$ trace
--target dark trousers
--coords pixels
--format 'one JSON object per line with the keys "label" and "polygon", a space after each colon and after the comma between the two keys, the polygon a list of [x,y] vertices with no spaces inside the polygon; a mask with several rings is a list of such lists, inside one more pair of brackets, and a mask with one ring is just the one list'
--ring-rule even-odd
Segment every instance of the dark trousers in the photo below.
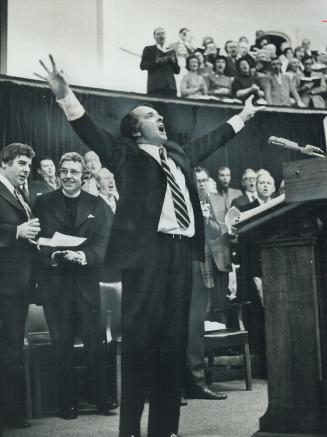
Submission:
{"label": "dark trousers", "polygon": [[163,234],[157,234],[158,246],[156,251],[150,254],[147,265],[140,269],[124,270],[122,275],[122,394],[120,416],[120,435],[140,435],[140,421],[146,397],[148,393],[149,407],[148,437],[165,437],[172,433],[177,433],[179,420],[181,395],[185,362],[185,356],[187,337],[187,326],[191,286],[191,249],[189,239],[177,240]]}
{"label": "dark trousers", "polygon": [[78,401],[76,386],[76,376],[74,366],[74,340],[78,333],[82,339],[84,347],[84,354],[88,376],[88,386],[91,390],[90,397],[95,404],[100,405],[107,399],[106,388],[107,388],[106,377],[105,352],[104,334],[100,322],[100,305],[94,306],[85,299],[81,293],[72,282],[70,287],[68,287],[54,295],[45,297],[43,302],[45,315],[49,328],[51,340],[53,345],[56,358],[58,374],[59,400],[61,408],[77,405]]}
{"label": "dark trousers", "polygon": [[13,296],[0,296],[0,396],[1,408],[0,412],[4,420],[13,421],[25,417],[25,389],[23,348],[24,344],[24,331],[28,308],[28,303],[22,294]]}

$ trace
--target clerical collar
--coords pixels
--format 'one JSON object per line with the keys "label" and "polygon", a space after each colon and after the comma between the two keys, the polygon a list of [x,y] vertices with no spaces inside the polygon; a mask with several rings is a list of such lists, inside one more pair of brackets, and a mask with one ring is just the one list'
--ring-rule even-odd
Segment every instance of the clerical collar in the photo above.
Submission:
{"label": "clerical collar", "polygon": [[81,190],[80,190],[77,192],[73,194],[70,194],[64,191],[66,190],[62,189],[62,192],[65,197],[70,198],[75,198],[79,196],[81,192]]}

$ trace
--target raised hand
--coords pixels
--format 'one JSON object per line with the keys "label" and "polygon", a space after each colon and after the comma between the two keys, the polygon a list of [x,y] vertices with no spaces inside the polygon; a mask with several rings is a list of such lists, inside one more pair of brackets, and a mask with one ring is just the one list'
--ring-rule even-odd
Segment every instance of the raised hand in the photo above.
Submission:
{"label": "raised hand", "polygon": [[252,95],[246,99],[245,104],[243,109],[239,115],[243,120],[245,122],[251,118],[259,111],[265,110],[267,108],[264,106],[254,106],[252,102],[254,96]]}
{"label": "raised hand", "polygon": [[64,75],[63,70],[59,71],[53,57],[50,53],[49,58],[51,63],[52,69],[49,70],[48,68],[42,60],[39,61],[44,70],[47,75],[42,75],[34,72],[34,75],[48,83],[50,88],[56,97],[57,99],[61,99],[65,97],[68,93],[69,89],[69,84],[67,80]]}

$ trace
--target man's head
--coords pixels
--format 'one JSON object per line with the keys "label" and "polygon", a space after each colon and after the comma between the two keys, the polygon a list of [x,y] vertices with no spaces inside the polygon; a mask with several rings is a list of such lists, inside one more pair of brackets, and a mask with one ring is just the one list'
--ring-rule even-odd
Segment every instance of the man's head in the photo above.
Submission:
{"label": "man's head", "polygon": [[33,149],[29,146],[24,144],[18,143],[13,143],[4,147],[0,153],[1,172],[10,182],[14,187],[22,186],[26,181],[30,173],[31,164],[32,160],[35,155]]}
{"label": "man's head", "polygon": [[231,41],[229,44],[229,55],[232,57],[236,57],[238,54],[238,43],[235,41]]}
{"label": "man's head", "polygon": [[246,192],[255,193],[256,191],[256,189],[257,175],[255,171],[249,168],[245,170],[242,176],[242,184]]}
{"label": "man's head", "polygon": [[276,57],[271,60],[271,69],[274,74],[278,74],[281,73],[281,62],[278,57]]}
{"label": "man's head", "polygon": [[302,40],[302,44],[301,44],[305,51],[306,51],[310,50],[311,42],[308,38],[303,38]]}
{"label": "man's head", "polygon": [[204,53],[206,55],[212,55],[216,56],[218,52],[216,44],[213,42],[208,42],[206,46],[206,49]]}
{"label": "man's head", "polygon": [[263,172],[258,176],[257,181],[257,191],[258,197],[262,200],[266,201],[271,199],[272,194],[275,192],[275,183],[273,177],[268,173],[270,172]]}
{"label": "man's head", "polygon": [[225,43],[224,48],[225,52],[229,57],[230,53],[230,44],[234,42],[231,40],[227,40]]}
{"label": "man's head", "polygon": [[101,193],[108,196],[114,195],[116,191],[114,176],[108,169],[104,168],[102,168],[96,177],[96,182],[100,192]]}
{"label": "man's head", "polygon": [[156,44],[161,45],[161,46],[164,45],[166,38],[165,30],[163,28],[159,27],[155,29],[154,30],[153,35],[156,42]]}
{"label": "man's head", "polygon": [[123,117],[120,127],[121,132],[121,136],[133,139],[140,144],[149,144],[161,147],[167,140],[167,136],[163,122],[163,118],[152,106],[142,105],[135,108]]}
{"label": "man's head", "polygon": [[219,55],[218,57],[217,55],[214,66],[214,70],[219,74],[223,74],[225,72],[227,61],[225,56]]}
{"label": "man's head", "polygon": [[218,183],[220,187],[221,188],[226,189],[229,187],[231,180],[231,172],[230,168],[226,167],[227,166],[223,166],[218,169]]}
{"label": "man's head", "polygon": [[298,58],[301,62],[302,60],[306,54],[304,48],[301,46],[299,46],[294,49],[294,56]]}
{"label": "man's head", "polygon": [[85,165],[83,157],[79,154],[75,152],[64,153],[61,158],[59,164],[59,175],[61,183],[63,189],[67,194],[72,195],[76,194],[80,189],[82,185],[83,181],[83,177],[85,170]]}
{"label": "man's head", "polygon": [[304,58],[303,62],[304,72],[309,73],[311,72],[313,63],[313,59],[311,57],[307,57],[305,58]]}
{"label": "man's head", "polygon": [[188,44],[190,44],[192,41],[193,37],[192,33],[189,29],[185,28],[182,28],[179,32],[179,33],[181,40]]}
{"label": "man's head", "polygon": [[297,72],[300,71],[300,63],[299,59],[295,58],[293,58],[289,61],[289,65],[288,69],[293,72]]}
{"label": "man's head", "polygon": [[208,43],[214,43],[214,39],[212,37],[208,36],[204,37],[202,42],[202,46],[206,48]]}
{"label": "man's head", "polygon": [[45,180],[52,179],[55,177],[56,173],[56,169],[53,160],[49,157],[43,157],[39,159],[38,163],[37,172],[41,177],[41,178]]}
{"label": "man's head", "polygon": [[200,167],[197,167],[194,169],[195,171],[197,186],[199,194],[206,194],[208,191],[209,175],[208,171],[204,168]]}
{"label": "man's head", "polygon": [[269,57],[271,58],[269,59],[272,59],[276,57],[276,51],[277,49],[275,45],[271,43],[268,43],[265,48]]}
{"label": "man's head", "polygon": [[240,56],[244,57],[245,56],[248,54],[249,50],[249,44],[245,41],[240,41],[239,44],[239,52]]}
{"label": "man's head", "polygon": [[89,151],[84,154],[84,161],[86,169],[92,176],[95,176],[100,170],[102,166],[100,160],[99,156],[93,151]]}

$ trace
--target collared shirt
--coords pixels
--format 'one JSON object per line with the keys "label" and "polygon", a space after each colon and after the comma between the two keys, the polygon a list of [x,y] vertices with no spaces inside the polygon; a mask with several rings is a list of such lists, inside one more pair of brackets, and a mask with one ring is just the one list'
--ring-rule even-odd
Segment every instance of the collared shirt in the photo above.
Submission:
{"label": "collared shirt", "polygon": [[104,200],[106,203],[111,209],[114,214],[116,210],[116,203],[117,201],[114,195],[108,196],[100,192],[99,191],[98,196],[99,196],[104,199]]}
{"label": "collared shirt", "polygon": [[75,198],[79,196],[81,192],[81,190],[78,190],[76,193],[72,194],[67,193],[64,189],[63,187],[62,191],[63,195],[68,198]]}
{"label": "collared shirt", "polygon": [[256,201],[254,200],[258,199],[257,192],[250,192],[246,191],[245,193],[249,200],[251,202]]}
{"label": "collared shirt", "polygon": [[271,200],[271,198],[269,199],[265,199],[267,200],[261,199],[258,195],[257,199],[260,205],[267,203]]}
{"label": "collared shirt", "polygon": [[[190,237],[194,236],[195,230],[194,215],[193,208],[191,203],[188,189],[186,185],[184,174],[171,158],[168,157],[165,149],[164,149],[168,165],[170,170],[183,194],[186,204],[190,221],[190,226],[186,229],[180,227],[177,222],[173,200],[169,183],[167,183],[167,187],[163,204],[160,218],[158,226],[158,232],[161,232],[171,234],[179,234]],[[148,144],[139,144],[138,147],[153,157],[159,164],[161,167],[161,160],[159,154],[159,148],[160,147]]]}
{"label": "collared shirt", "polygon": [[161,46],[158,44],[156,44],[156,47],[163,52],[166,52],[172,49],[168,48],[170,47],[166,45]]}

